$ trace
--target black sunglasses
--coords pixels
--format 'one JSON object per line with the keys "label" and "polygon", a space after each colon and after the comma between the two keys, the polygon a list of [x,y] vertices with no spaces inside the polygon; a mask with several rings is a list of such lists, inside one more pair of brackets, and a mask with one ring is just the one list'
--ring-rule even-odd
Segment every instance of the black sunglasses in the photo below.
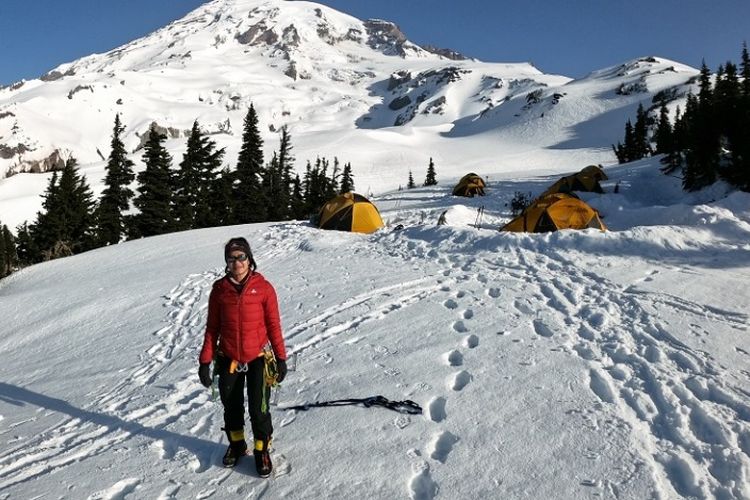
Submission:
{"label": "black sunglasses", "polygon": [[226,263],[230,264],[236,261],[244,262],[248,260],[248,256],[245,254],[240,254],[242,255],[234,256],[230,256],[226,258]]}

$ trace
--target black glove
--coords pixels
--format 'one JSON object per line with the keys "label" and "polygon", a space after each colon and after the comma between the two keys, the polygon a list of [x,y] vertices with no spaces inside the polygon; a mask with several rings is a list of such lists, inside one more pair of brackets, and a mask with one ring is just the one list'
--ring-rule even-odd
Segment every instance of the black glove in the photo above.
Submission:
{"label": "black glove", "polygon": [[285,360],[279,359],[277,361],[277,376],[276,381],[277,383],[281,383],[285,378],[287,373],[287,365]]}
{"label": "black glove", "polygon": [[212,379],[210,373],[210,363],[201,363],[198,371],[200,382],[203,386],[207,388],[212,385]]}

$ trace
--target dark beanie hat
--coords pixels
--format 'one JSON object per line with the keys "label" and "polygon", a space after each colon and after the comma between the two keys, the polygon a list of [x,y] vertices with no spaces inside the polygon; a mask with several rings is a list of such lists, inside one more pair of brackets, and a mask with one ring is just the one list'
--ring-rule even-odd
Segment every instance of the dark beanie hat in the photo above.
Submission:
{"label": "dark beanie hat", "polygon": [[242,250],[248,257],[252,268],[255,269],[255,263],[250,246],[248,242],[245,238],[241,237],[236,237],[231,239],[226,243],[225,248],[225,260],[230,256],[232,251]]}

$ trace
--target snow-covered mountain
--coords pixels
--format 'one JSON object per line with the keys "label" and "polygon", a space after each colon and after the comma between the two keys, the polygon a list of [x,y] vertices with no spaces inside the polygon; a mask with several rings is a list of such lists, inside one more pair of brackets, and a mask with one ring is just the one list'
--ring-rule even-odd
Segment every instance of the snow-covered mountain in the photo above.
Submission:
{"label": "snow-covered mountain", "polygon": [[[267,154],[278,147],[278,129],[289,125],[299,169],[317,156],[334,157],[353,164],[356,186],[361,192],[379,192],[405,184],[409,168],[419,175],[433,156],[441,178],[452,179],[473,169],[486,176],[513,170],[576,170],[590,163],[613,163],[610,145],[621,138],[624,123],[640,102],[649,107],[657,93],[680,99],[697,70],[660,58],[645,58],[596,72],[580,80],[543,73],[529,64],[485,63],[448,51],[415,46],[394,24],[381,20],[363,21],[313,2],[273,0],[214,0],[150,35],[103,54],[96,54],[59,66],[38,79],[20,82],[0,90],[0,178],[4,173],[46,171],[72,154],[77,157],[95,192],[99,193],[115,114],[119,112],[126,127],[124,141],[140,169],[140,148],[150,124],[155,122],[170,134],[169,146],[177,163],[185,146],[185,135],[196,118],[227,152],[226,163],[233,167],[240,144],[242,120],[251,101],[258,111]],[[0,220],[13,227],[38,211],[46,177],[0,179]]]}
{"label": "snow-covered mountain", "polygon": [[[600,211],[611,231],[565,231],[543,234],[498,233],[495,229],[510,218],[507,205],[515,191],[540,193],[557,177],[510,174],[490,180],[485,198],[454,198],[448,185],[382,194],[374,199],[390,226],[370,235],[320,231],[305,223],[291,222],[204,229],[137,240],[26,268],[0,282],[0,498],[138,499],[251,498],[288,499],[370,498],[395,499],[593,498],[620,499],[750,499],[750,294],[750,193],[726,193],[721,184],[699,193],[683,193],[678,179],[661,174],[656,158],[607,169],[606,194],[581,193]],[[222,274],[223,243],[236,234],[250,238],[260,271],[277,287],[288,350],[297,354],[297,369],[288,375],[273,411],[275,476],[267,480],[257,478],[250,459],[231,472],[220,466],[225,447],[221,407],[198,382],[197,368],[211,283]],[[290,405],[377,395],[420,403],[424,415],[404,415],[381,408],[346,407],[285,411]],[[444,211],[448,225],[434,225]]]}

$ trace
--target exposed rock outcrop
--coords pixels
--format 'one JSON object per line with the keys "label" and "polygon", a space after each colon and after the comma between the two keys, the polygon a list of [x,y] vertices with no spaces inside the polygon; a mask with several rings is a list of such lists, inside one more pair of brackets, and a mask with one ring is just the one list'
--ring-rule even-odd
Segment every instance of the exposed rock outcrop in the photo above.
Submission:
{"label": "exposed rock outcrop", "polygon": [[451,49],[444,48],[440,48],[430,45],[423,45],[422,48],[427,51],[446,58],[452,60],[465,60],[470,59],[459,52],[455,51]]}

